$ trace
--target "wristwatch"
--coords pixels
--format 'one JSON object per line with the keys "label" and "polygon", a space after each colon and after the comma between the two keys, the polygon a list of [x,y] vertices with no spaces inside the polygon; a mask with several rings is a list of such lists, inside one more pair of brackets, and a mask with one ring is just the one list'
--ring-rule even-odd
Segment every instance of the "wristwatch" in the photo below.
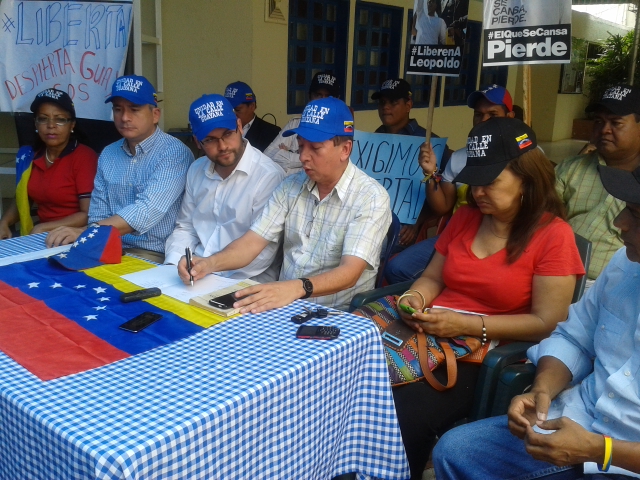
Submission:
{"label": "wristwatch", "polygon": [[311,281],[309,279],[305,278],[299,278],[302,282],[303,283],[303,287],[306,293],[305,294],[302,298],[303,299],[309,298],[313,293],[313,285]]}
{"label": "wristwatch", "polygon": [[90,224],[89,224],[87,228],[97,228],[101,226],[99,223],[95,222],[94,222]]}

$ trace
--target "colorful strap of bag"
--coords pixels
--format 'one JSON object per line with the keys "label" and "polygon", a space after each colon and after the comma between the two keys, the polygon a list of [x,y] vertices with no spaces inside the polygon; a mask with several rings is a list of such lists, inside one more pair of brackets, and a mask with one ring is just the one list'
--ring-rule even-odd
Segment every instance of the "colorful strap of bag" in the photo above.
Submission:
{"label": "colorful strap of bag", "polygon": [[[457,359],[462,359],[471,355],[481,349],[481,342],[479,338],[471,336],[461,336],[446,338],[416,332],[402,321],[396,309],[397,296],[387,296],[375,302],[369,303],[352,313],[371,319],[378,328],[382,338],[391,382],[393,386],[403,385],[417,381],[423,378],[434,388],[439,391],[443,391],[453,387],[457,380]],[[446,363],[447,373],[447,380],[446,384],[441,383],[431,372],[443,363]]]}

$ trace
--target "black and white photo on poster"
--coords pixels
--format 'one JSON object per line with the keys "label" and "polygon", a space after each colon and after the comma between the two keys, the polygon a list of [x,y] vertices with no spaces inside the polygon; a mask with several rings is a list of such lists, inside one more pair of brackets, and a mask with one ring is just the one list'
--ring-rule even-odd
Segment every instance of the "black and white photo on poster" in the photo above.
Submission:
{"label": "black and white photo on poster", "polygon": [[484,51],[483,66],[530,64],[569,63],[571,55],[571,0],[485,0],[484,5],[483,25]]}
{"label": "black and white photo on poster", "polygon": [[447,75],[452,76],[459,75],[466,33],[469,0],[414,0],[414,7],[410,25],[410,43],[409,62],[407,68],[407,73],[429,75]]}

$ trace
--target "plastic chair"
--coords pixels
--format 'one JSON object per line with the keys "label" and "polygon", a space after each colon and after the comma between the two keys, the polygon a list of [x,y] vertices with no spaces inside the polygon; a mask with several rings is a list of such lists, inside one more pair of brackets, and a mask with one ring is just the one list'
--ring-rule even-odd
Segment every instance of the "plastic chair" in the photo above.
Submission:
{"label": "plastic chair", "polygon": [[[469,420],[475,420],[505,414],[513,397],[523,393],[533,382],[535,374],[535,365],[528,363],[521,363],[527,359],[526,350],[535,344],[530,342],[515,342],[489,351],[483,362],[476,388],[474,405]],[[575,240],[585,271],[589,269],[592,250],[592,243],[576,233]],[[577,281],[572,299],[572,303],[579,301],[584,292],[587,279],[586,275]]]}
{"label": "plastic chair", "polygon": [[381,260],[376,281],[376,288],[382,287],[386,266],[392,252],[398,243],[400,230],[401,230],[401,224],[396,214],[392,211],[392,221],[386,236],[386,248],[381,256]]}

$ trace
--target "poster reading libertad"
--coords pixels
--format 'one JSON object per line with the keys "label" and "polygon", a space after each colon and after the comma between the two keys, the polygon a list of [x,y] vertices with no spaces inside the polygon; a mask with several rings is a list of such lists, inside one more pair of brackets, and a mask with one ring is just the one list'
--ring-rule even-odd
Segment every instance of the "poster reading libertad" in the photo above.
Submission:
{"label": "poster reading libertad", "polygon": [[48,88],[55,88],[68,92],[74,102],[78,117],[105,120],[111,120],[111,108],[104,103],[116,78],[122,74],[128,46],[132,15],[132,0],[79,2],[63,1],[27,1],[3,0],[0,4],[0,111],[27,112],[36,94]]}

